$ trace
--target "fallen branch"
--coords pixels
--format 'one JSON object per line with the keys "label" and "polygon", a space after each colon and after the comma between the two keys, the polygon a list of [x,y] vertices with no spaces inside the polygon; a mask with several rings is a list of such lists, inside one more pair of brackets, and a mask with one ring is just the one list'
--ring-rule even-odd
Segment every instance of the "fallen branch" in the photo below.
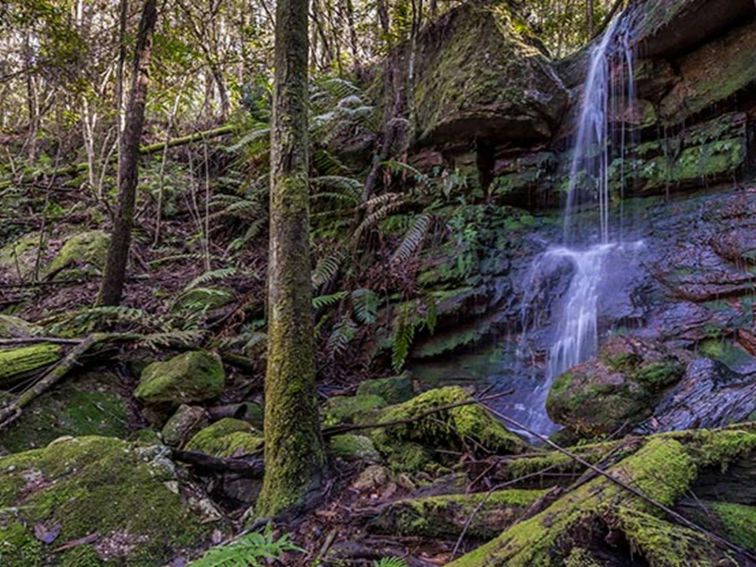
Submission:
{"label": "fallen branch", "polygon": [[460,407],[475,404],[481,404],[511,394],[514,390],[508,390],[500,393],[480,398],[474,398],[445,405],[436,407],[409,418],[377,423],[357,424],[342,424],[325,428],[321,431],[325,438],[353,431],[384,428],[414,423],[432,415]]}
{"label": "fallen branch", "polygon": [[704,534],[716,543],[756,562],[756,556],[737,545],[697,524],[660,502],[627,483],[554,442],[547,437],[534,431],[518,421],[491,408],[487,408],[491,413],[506,422],[530,434],[577,462],[637,497],[666,513],[670,517],[689,528]]}
{"label": "fallen branch", "polygon": [[[141,146],[138,151],[142,155],[148,155],[159,152],[165,149],[188,144],[193,142],[211,139],[235,132],[235,126],[226,125],[209,131],[198,132],[158,143]],[[0,181],[0,190],[5,189],[15,184],[32,183],[44,177],[56,178],[57,177],[74,176],[88,171],[89,167],[88,163],[80,163],[62,167],[46,171],[40,171],[29,168],[18,177],[14,179],[8,179]]]}
{"label": "fallen branch", "polygon": [[174,460],[208,471],[215,472],[231,472],[238,473],[257,478],[263,476],[264,466],[262,457],[254,456],[250,456],[235,458],[223,458],[211,456],[204,453],[191,451],[173,450],[172,453]]}

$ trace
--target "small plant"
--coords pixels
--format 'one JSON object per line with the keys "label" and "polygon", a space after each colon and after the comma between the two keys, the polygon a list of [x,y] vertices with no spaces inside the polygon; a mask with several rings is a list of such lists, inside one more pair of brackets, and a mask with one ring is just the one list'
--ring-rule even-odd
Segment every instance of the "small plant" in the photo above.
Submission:
{"label": "small plant", "polygon": [[272,529],[269,524],[262,533],[256,532],[246,535],[229,544],[209,549],[201,558],[191,563],[188,567],[262,567],[267,561],[281,558],[285,552],[296,551],[303,551],[293,544],[287,534],[277,539],[273,535]]}
{"label": "small plant", "polygon": [[374,562],[374,567],[408,567],[408,564],[403,560],[399,558],[395,557],[386,557]]}

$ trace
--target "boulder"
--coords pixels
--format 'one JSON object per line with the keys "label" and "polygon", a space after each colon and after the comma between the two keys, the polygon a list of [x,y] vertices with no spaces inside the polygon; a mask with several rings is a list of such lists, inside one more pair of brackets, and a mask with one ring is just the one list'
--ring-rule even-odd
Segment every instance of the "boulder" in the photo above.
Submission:
{"label": "boulder", "polygon": [[215,398],[223,392],[225,381],[225,373],[219,356],[205,351],[189,351],[162,362],[152,363],[143,370],[139,384],[134,393],[137,399],[148,405],[162,405],[177,406],[181,404],[204,401]]}
{"label": "boulder", "polygon": [[175,414],[166,422],[161,432],[164,443],[169,446],[174,447],[180,447],[190,438],[200,430],[208,425],[208,414],[202,407],[183,404],[177,410]]}
{"label": "boulder", "polygon": [[368,416],[375,413],[375,411],[386,406],[387,404],[386,400],[379,395],[370,393],[364,393],[353,396],[333,396],[328,399],[321,412],[323,416],[323,424],[326,426],[331,426],[343,423],[354,423],[363,420]]}
{"label": "boulder", "polygon": [[347,460],[363,460],[373,462],[380,462],[382,459],[373,442],[369,437],[362,435],[344,434],[331,437],[328,442],[329,449],[334,456]]}
{"label": "boulder", "polygon": [[237,457],[254,453],[260,450],[263,445],[263,437],[247,422],[232,418],[224,418],[201,430],[192,437],[185,446],[185,450],[200,452],[220,458],[229,457]]}
{"label": "boulder", "polygon": [[389,404],[394,404],[403,402],[413,397],[414,393],[411,374],[406,373],[391,377],[366,380],[359,385],[357,391],[357,396],[378,395]]}
{"label": "boulder", "polygon": [[624,425],[635,425],[650,416],[662,393],[682,377],[685,367],[680,357],[658,344],[632,337],[616,336],[603,345],[598,356],[574,367],[557,378],[549,393],[546,406],[550,418],[576,434],[589,437],[597,435],[613,433]]}
{"label": "boulder", "polygon": [[37,326],[22,319],[11,315],[0,315],[0,338],[6,339],[9,338],[24,338],[32,336],[41,329]]}
{"label": "boulder", "polygon": [[662,100],[659,109],[662,120],[668,123],[679,123],[716,104],[756,84],[756,18],[748,24],[735,29],[725,36],[681,57],[676,63],[682,78]]}
{"label": "boulder", "polygon": [[472,396],[460,386],[449,386],[430,390],[404,403],[388,407],[381,412],[379,422],[384,423],[405,420],[411,420],[406,424],[395,425],[374,431],[373,437],[379,450],[389,455],[396,455],[403,459],[415,451],[408,451],[407,443],[415,446],[426,455],[433,455],[435,450],[468,450],[476,452],[481,450],[496,453],[515,453],[524,449],[525,445],[519,438],[477,404],[465,405],[433,413],[422,418],[426,413],[436,408],[470,400]]}
{"label": "boulder", "polygon": [[567,100],[567,93],[544,51],[523,20],[502,0],[470,2],[451,10],[421,32],[416,41],[415,76],[412,107],[415,111],[415,128],[417,140],[421,145],[439,143],[464,143],[482,139],[498,142],[530,142],[549,138],[560,119]]}
{"label": "boulder", "polygon": [[129,410],[125,392],[121,391],[117,376],[106,372],[92,371],[71,376],[46,393],[34,400],[10,426],[0,432],[0,451],[13,453],[46,446],[52,441],[62,436],[87,436],[92,435],[125,438],[129,435]]}
{"label": "boulder", "polygon": [[159,446],[145,446],[116,439],[92,436],[77,438],[60,438],[46,447],[0,458],[0,509],[15,511],[0,518],[0,553],[3,565],[14,567],[41,567],[45,565],[98,565],[111,561],[125,566],[162,565],[209,539],[212,527],[204,523],[209,519],[197,501],[186,495],[172,463],[165,458],[165,449]]}
{"label": "boulder", "polygon": [[108,234],[101,230],[94,230],[80,233],[68,238],[57,254],[46,268],[45,273],[47,278],[52,278],[64,270],[76,269],[76,275],[86,275],[90,273],[98,273],[104,268],[107,256],[109,238]]}

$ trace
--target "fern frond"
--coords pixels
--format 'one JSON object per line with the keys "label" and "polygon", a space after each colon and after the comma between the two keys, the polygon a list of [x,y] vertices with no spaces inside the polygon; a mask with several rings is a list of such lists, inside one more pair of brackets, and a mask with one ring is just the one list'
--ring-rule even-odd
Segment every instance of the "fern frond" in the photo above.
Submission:
{"label": "fern frond", "polygon": [[237,269],[234,267],[227,267],[206,272],[195,278],[184,288],[183,293],[185,293],[199,286],[203,286],[208,283],[215,281],[221,281],[237,274]]}
{"label": "fern frond", "polygon": [[344,257],[344,252],[338,252],[334,254],[323,258],[318,262],[316,267],[312,274],[312,284],[315,289],[319,288],[328,282],[332,281],[338,272]]}
{"label": "fern frond", "polygon": [[195,347],[202,343],[205,336],[205,332],[201,330],[177,330],[161,333],[153,333],[145,336],[140,343],[140,345],[153,350],[170,347],[180,347],[182,348]]}
{"label": "fern frond", "polygon": [[401,371],[406,361],[411,346],[414,340],[416,329],[416,323],[412,319],[406,307],[403,307],[395,321],[394,330],[391,341],[392,349],[392,368],[397,372]]}
{"label": "fern frond", "polygon": [[427,232],[431,224],[432,217],[427,214],[422,214],[417,217],[412,225],[405,235],[401,243],[391,258],[391,262],[396,264],[406,262],[421,246]]}
{"label": "fern frond", "polygon": [[313,167],[323,176],[331,176],[346,175],[351,173],[349,168],[329,152],[323,149],[319,149],[313,153],[312,160]]}
{"label": "fern frond", "polygon": [[403,560],[399,558],[395,557],[385,557],[373,563],[373,567],[408,567],[408,564]]}
{"label": "fern frond", "polygon": [[255,532],[248,534],[229,544],[212,548],[205,553],[201,558],[189,564],[189,567],[261,567],[274,560],[280,560],[285,552],[299,552],[304,551],[293,544],[287,535],[277,539],[273,536],[272,529],[268,526],[265,531],[261,533]]}
{"label": "fern frond", "polygon": [[380,305],[380,296],[376,293],[369,289],[361,288],[352,292],[351,296],[353,304],[355,317],[360,324],[369,325],[375,323]]}
{"label": "fern frond", "polygon": [[340,291],[335,293],[326,295],[318,296],[313,298],[313,309],[318,310],[332,306],[340,302],[349,295],[349,291]]}
{"label": "fern frond", "polygon": [[351,177],[335,175],[326,175],[324,176],[314,177],[310,179],[310,183],[315,187],[319,188],[324,187],[342,191],[349,192],[359,195],[362,193],[363,183],[360,181]]}
{"label": "fern frond", "polygon": [[334,357],[341,355],[345,352],[349,344],[355,337],[357,329],[356,323],[347,315],[334,327],[329,337],[327,344],[327,349],[330,355]]}
{"label": "fern frond", "polygon": [[406,204],[402,198],[391,200],[385,205],[366,216],[354,232],[354,241],[359,242],[365,233],[393,213],[401,209]]}

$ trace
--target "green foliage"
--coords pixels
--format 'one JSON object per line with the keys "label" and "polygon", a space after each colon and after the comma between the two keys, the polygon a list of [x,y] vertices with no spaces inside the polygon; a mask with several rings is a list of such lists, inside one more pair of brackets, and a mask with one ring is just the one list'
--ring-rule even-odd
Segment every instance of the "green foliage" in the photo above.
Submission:
{"label": "green foliage", "polygon": [[386,557],[374,562],[373,567],[408,567],[408,564],[402,559],[395,557]]}
{"label": "green foliage", "polygon": [[421,247],[424,239],[432,223],[432,217],[427,214],[421,214],[416,217],[413,223],[405,235],[401,243],[394,253],[391,258],[392,262],[401,264],[409,260]]}
{"label": "green foliage", "polygon": [[381,300],[379,295],[369,289],[360,288],[352,292],[351,295],[354,307],[354,314],[356,318],[361,324],[370,325],[376,322],[377,315]]}
{"label": "green foliage", "polygon": [[284,553],[302,551],[299,547],[295,546],[287,535],[277,538],[273,534],[272,529],[269,524],[262,533],[254,532],[241,537],[231,543],[208,550],[203,557],[189,564],[189,567],[261,567],[273,560],[280,560]]}

